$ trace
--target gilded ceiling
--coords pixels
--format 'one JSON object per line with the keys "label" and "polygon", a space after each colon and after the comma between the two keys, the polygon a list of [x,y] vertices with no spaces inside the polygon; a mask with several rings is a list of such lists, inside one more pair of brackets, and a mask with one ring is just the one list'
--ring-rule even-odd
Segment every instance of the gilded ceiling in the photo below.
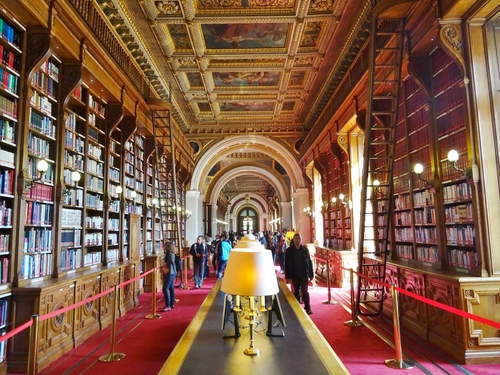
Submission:
{"label": "gilded ceiling", "polygon": [[[245,133],[262,134],[277,139],[297,155],[296,145],[314,125],[326,102],[355,56],[353,44],[360,49],[359,34],[365,19],[369,0],[189,0],[176,1],[134,0],[96,0],[101,9],[161,97],[172,101],[174,118],[188,139],[201,150],[217,137]],[[231,191],[244,184],[240,182],[232,185]],[[239,155],[238,160],[252,156]],[[273,191],[268,183],[266,189]]]}

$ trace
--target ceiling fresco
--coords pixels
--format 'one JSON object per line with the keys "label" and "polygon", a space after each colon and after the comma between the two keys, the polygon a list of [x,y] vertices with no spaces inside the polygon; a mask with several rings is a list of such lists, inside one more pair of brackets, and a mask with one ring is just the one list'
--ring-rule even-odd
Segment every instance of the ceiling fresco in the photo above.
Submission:
{"label": "ceiling fresco", "polygon": [[[294,146],[307,135],[339,80],[339,69],[346,58],[350,42],[356,38],[352,28],[358,27],[368,0],[171,0],[167,1],[145,0],[96,0],[102,11],[113,25],[155,88],[160,89],[172,103],[174,118],[189,141],[198,148],[195,152],[202,153],[204,147],[220,137],[248,132],[273,137],[289,147],[292,153],[298,154]],[[232,184],[231,191],[247,183]],[[272,189],[268,183],[265,189]]]}

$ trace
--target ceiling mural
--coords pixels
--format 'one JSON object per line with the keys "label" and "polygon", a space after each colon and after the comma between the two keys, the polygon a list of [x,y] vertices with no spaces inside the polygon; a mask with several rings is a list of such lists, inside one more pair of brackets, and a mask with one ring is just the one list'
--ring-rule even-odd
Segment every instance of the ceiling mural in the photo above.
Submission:
{"label": "ceiling mural", "polygon": [[[174,118],[188,140],[198,145],[208,145],[231,134],[256,133],[272,137],[288,147],[293,155],[297,155],[297,149],[313,126],[340,78],[341,65],[345,63],[350,43],[356,39],[352,27],[359,28],[371,0],[172,0],[165,1],[148,0],[96,0],[121,39],[162,97],[172,102]],[[270,190],[261,195],[273,195],[269,184],[258,183]],[[249,155],[239,155],[240,159],[248,158],[248,163],[254,163]],[[202,154],[204,146],[196,154]],[[240,182],[232,186],[244,186]]]}

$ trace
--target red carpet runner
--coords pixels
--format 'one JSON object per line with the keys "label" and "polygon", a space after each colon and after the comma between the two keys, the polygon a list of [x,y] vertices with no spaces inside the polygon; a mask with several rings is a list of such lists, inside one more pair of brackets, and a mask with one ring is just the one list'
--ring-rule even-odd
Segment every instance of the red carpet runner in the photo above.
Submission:
{"label": "red carpet runner", "polygon": [[[118,320],[115,351],[127,355],[121,361],[109,363],[99,362],[99,357],[110,352],[109,327],[70,352],[42,371],[41,375],[84,374],[89,375],[106,373],[130,375],[142,375],[157,374],[194,316],[215,281],[215,277],[210,277],[205,280],[202,289],[180,290],[176,288],[176,297],[180,300],[173,311],[162,313],[162,319],[148,320],[143,317],[151,313],[151,294],[147,293],[140,296],[138,306]],[[484,365],[460,366],[439,355],[437,350],[431,351],[403,336],[403,354],[417,363],[412,370],[392,370],[384,364],[385,359],[395,359],[395,350],[390,346],[392,342],[391,328],[380,318],[366,321],[368,325],[373,326],[381,333],[382,338],[375,334],[366,326],[356,328],[346,327],[343,323],[351,318],[347,301],[343,300],[346,294],[339,290],[333,290],[332,297],[342,302],[336,305],[322,304],[327,298],[326,288],[319,287],[311,290],[311,302],[313,313],[310,317],[352,374],[357,375],[375,374],[379,375],[392,374],[434,375],[445,374],[500,375],[500,365]],[[157,293],[158,308],[164,307],[162,293]]]}

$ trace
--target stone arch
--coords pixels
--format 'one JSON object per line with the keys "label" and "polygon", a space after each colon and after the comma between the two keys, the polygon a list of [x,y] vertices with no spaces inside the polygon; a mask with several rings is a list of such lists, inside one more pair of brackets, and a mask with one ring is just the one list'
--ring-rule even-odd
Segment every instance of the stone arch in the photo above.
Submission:
{"label": "stone arch", "polygon": [[262,166],[249,166],[245,164],[240,164],[236,167],[232,165],[219,171],[210,185],[206,195],[206,201],[216,205],[219,193],[226,184],[229,181],[236,176],[247,175],[255,175],[265,179],[267,181],[273,186],[277,193],[280,201],[290,201],[290,193],[280,175],[274,170],[261,165]]}
{"label": "stone arch", "polygon": [[212,167],[225,156],[231,153],[240,152],[258,152],[266,155],[280,163],[290,178],[291,187],[293,191],[302,187],[306,187],[299,164],[292,152],[282,144],[270,138],[257,135],[241,135],[228,137],[206,148],[196,162],[190,184],[190,189],[203,192],[205,182]]}

